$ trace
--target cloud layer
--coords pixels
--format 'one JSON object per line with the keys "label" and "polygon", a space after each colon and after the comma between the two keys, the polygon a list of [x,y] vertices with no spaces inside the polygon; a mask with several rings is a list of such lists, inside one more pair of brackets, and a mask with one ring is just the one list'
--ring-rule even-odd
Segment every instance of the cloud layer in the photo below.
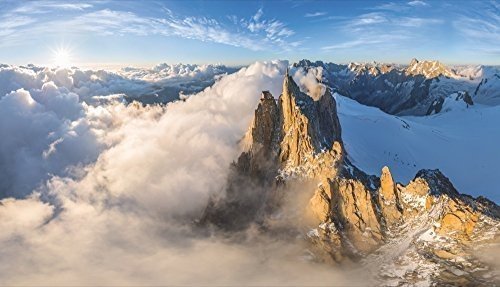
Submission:
{"label": "cloud layer", "polygon": [[[252,228],[236,236],[197,231],[192,224],[202,213],[211,195],[223,192],[228,166],[240,151],[237,142],[243,135],[250,121],[261,90],[269,88],[274,95],[279,94],[287,62],[258,62],[233,74],[222,77],[215,85],[185,100],[162,106],[127,105],[115,100],[97,104],[86,104],[79,95],[66,87],[70,82],[66,77],[37,86],[37,73],[27,73],[33,86],[20,88],[2,97],[0,104],[3,125],[0,133],[11,137],[0,146],[2,159],[10,164],[11,176],[19,175],[23,179],[18,181],[3,177],[2,182],[12,183],[1,188],[4,193],[19,197],[0,199],[0,242],[3,247],[0,253],[0,275],[3,284],[14,285],[48,284],[53,285],[157,285],[201,284],[205,285],[264,284],[298,284],[331,285],[333,281],[342,284],[365,284],[357,277],[310,261],[311,255],[300,239],[282,239],[267,236]],[[27,180],[42,183],[28,193],[28,187],[20,185]]]}
{"label": "cloud layer", "polygon": [[[4,139],[0,142],[0,152],[2,160],[0,164],[0,196],[23,196],[29,194],[34,188],[52,175],[64,176],[73,172],[68,166],[87,164],[96,160],[101,150],[109,146],[110,141],[103,137],[115,123],[121,122],[116,115],[119,111],[117,103],[124,100],[152,98],[157,101],[170,101],[179,97],[179,91],[188,94],[199,91],[215,82],[216,78],[233,70],[224,66],[204,65],[172,65],[162,64],[150,69],[127,68],[116,73],[101,70],[97,71],[75,69],[52,69],[33,66],[22,67],[5,65],[0,66],[0,133]],[[112,104],[114,108],[106,108],[108,104]]]}

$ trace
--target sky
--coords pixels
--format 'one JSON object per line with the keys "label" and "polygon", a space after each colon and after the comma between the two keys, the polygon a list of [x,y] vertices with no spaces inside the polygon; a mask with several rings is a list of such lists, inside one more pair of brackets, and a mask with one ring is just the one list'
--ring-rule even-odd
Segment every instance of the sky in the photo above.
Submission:
{"label": "sky", "polygon": [[79,67],[148,66],[163,62],[172,63],[220,63],[228,65],[246,65],[258,60],[285,59],[296,61],[304,58],[340,63],[373,61],[406,64],[413,58],[439,60],[448,64],[500,64],[500,1],[434,1],[426,0],[388,1],[141,1],[20,1],[0,0],[0,63],[21,64],[53,65],[61,60]]}

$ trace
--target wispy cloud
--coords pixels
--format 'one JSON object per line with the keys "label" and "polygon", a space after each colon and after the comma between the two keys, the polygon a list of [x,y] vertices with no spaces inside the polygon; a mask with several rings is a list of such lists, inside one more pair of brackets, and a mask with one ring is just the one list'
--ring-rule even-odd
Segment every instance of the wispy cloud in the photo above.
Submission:
{"label": "wispy cloud", "polygon": [[[262,42],[258,42],[259,38],[229,30],[227,27],[215,19],[207,17],[180,17],[171,12],[164,18],[155,18],[143,17],[131,12],[115,11],[107,9],[82,15],[66,23],[72,27],[77,31],[82,30],[97,32],[104,35],[109,35],[116,34],[120,35],[131,34],[143,36],[150,35],[155,35],[172,36],[208,42],[219,43],[232,46],[246,48],[252,50],[261,50],[265,48]],[[264,28],[269,31],[273,26],[267,27]],[[254,17],[258,19],[260,16]]]}
{"label": "wispy cloud", "polygon": [[393,22],[401,26],[410,27],[421,27],[427,25],[435,25],[444,23],[445,22],[441,19],[429,18],[409,17],[402,17]]}
{"label": "wispy cloud", "polygon": [[416,16],[410,12],[410,6],[405,3],[398,3],[390,2],[367,9],[376,11],[362,14],[343,21],[338,22],[335,28],[340,32],[342,41],[323,46],[322,51],[357,49],[369,46],[375,48],[386,48],[397,49],[412,46],[411,44],[419,41],[433,39],[428,35],[429,30],[436,25],[440,25],[444,23],[443,19],[427,17],[420,17]]}
{"label": "wispy cloud", "polygon": [[29,1],[31,2],[26,2],[22,5],[15,9],[13,12],[17,13],[36,14],[41,13],[45,13],[49,12],[53,10],[72,10],[81,11],[85,9],[91,8],[94,6],[89,3],[66,3],[58,1]]}
{"label": "wispy cloud", "polygon": [[295,32],[289,28],[286,24],[278,20],[274,19],[264,19],[263,17],[264,13],[262,7],[248,20],[240,19],[241,25],[255,35],[259,33],[263,35],[266,42],[278,45],[283,48],[286,48],[286,38],[287,38],[295,34]]}
{"label": "wispy cloud", "polygon": [[372,40],[358,39],[356,40],[344,42],[337,44],[326,46],[321,47],[322,50],[330,50],[343,49],[347,49],[363,45],[378,43],[380,43],[380,40]]}
{"label": "wispy cloud", "polygon": [[429,6],[429,4],[423,1],[419,0],[416,0],[408,2],[408,5],[413,6]]}
{"label": "wispy cloud", "polygon": [[416,7],[422,7],[429,6],[431,5],[426,2],[421,0],[412,0],[414,1],[404,2],[391,2],[385,3],[372,7],[367,8],[367,9],[372,10],[383,10],[397,12],[404,12]]}
{"label": "wispy cloud", "polygon": [[[143,16],[133,12],[114,10],[108,8],[100,9],[90,4],[78,3],[46,2],[28,2],[0,15],[0,35],[4,38],[0,46],[15,45],[24,39],[31,38],[25,36],[41,37],[49,32],[57,31],[62,27],[75,34],[89,32],[99,35],[137,35],[141,36],[152,35],[171,36],[217,43],[254,50],[281,50],[299,46],[301,42],[299,40],[287,41],[295,32],[284,23],[275,19],[266,19],[262,8],[246,19],[232,15],[221,19],[206,17],[177,15],[167,8],[163,7],[166,15],[162,17],[151,17]],[[61,19],[46,18],[43,14],[50,9],[61,9],[73,11],[77,14]],[[241,29],[242,25],[246,29]]]}
{"label": "wispy cloud", "polygon": [[373,12],[375,13],[371,13],[363,14],[357,17],[350,21],[350,26],[357,26],[370,25],[383,23],[388,22],[388,18],[383,13]]}
{"label": "wispy cloud", "polygon": [[146,35],[156,33],[160,33],[162,24],[160,20],[140,17],[131,12],[115,11],[108,9],[103,9],[78,16],[72,19],[59,22],[52,23],[52,25],[65,25],[75,32],[88,31],[95,32],[104,35],[112,35],[116,34],[121,35],[129,34],[142,35]]}
{"label": "wispy cloud", "polygon": [[0,33],[8,31],[12,29],[14,29],[28,25],[34,22],[35,20],[29,17],[23,16],[13,16],[9,17],[4,17],[0,18]]}
{"label": "wispy cloud", "polygon": [[399,35],[395,35],[365,36],[361,38],[355,40],[343,42],[336,44],[321,47],[322,50],[327,51],[335,50],[352,49],[360,47],[366,47],[367,45],[376,46],[383,44],[386,46],[386,44],[392,45],[395,44],[395,41],[399,41],[409,39],[409,37],[405,35]]}
{"label": "wispy cloud", "polygon": [[477,10],[467,11],[468,13],[460,16],[453,22],[453,26],[467,42],[471,43],[475,50],[481,51],[490,54],[500,55],[500,48],[498,44],[500,41],[500,19],[499,12],[500,6],[495,2],[493,1],[489,3],[485,3],[477,8]]}
{"label": "wispy cloud", "polygon": [[323,16],[327,14],[326,12],[316,12],[312,13],[307,13],[303,16],[306,17],[316,17]]}
{"label": "wispy cloud", "polygon": [[390,3],[385,3],[372,7],[366,8],[369,10],[384,10],[397,12],[401,12],[409,9],[409,8],[405,3],[401,3],[389,2]]}
{"label": "wispy cloud", "polygon": [[[43,1],[7,2],[0,4],[0,47],[26,45],[34,41],[45,42],[56,39],[57,35],[89,35],[93,37],[111,36],[116,37],[135,36],[166,37],[173,40],[179,38],[190,39],[201,42],[215,43],[255,51],[270,51],[275,54],[292,52],[299,55],[305,49],[315,49],[322,46],[324,51],[356,48],[365,45],[389,45],[376,38],[398,41],[392,45],[402,49],[414,49],[421,42],[431,43],[437,46],[446,44],[442,34],[449,33],[455,39],[464,38],[460,43],[454,43],[470,49],[477,49],[489,54],[497,53],[500,34],[499,6],[498,1],[480,2],[475,5],[466,5],[462,8],[449,2],[433,2],[425,0],[414,0],[378,2],[371,7],[360,5],[358,10],[342,11],[345,7],[317,6],[306,5],[294,11],[299,18],[290,20],[272,14],[265,5],[254,10],[246,11],[246,15],[236,14],[218,14],[214,12],[200,14],[188,9],[172,11],[161,3],[152,3],[148,9],[139,8],[130,2],[96,1],[67,2],[57,0]],[[318,37],[316,33],[325,30],[324,36]],[[301,25],[302,29],[296,29],[295,25]],[[305,40],[307,36],[312,36],[312,40]],[[390,37],[396,33],[400,38]]]}
{"label": "wispy cloud", "polygon": [[243,47],[252,50],[260,50],[264,48],[257,42],[253,39],[241,34],[231,32],[226,29],[214,19],[207,18],[188,17],[181,19],[173,18],[160,20],[170,29],[165,30],[164,34],[169,35],[173,35],[184,38],[213,42],[239,47]]}

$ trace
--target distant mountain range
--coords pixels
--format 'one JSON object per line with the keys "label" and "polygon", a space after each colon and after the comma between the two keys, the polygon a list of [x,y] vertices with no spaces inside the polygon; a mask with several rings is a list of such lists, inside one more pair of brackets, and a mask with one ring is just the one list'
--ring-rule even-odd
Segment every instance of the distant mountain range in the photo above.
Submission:
{"label": "distant mountain range", "polygon": [[414,58],[408,66],[375,63],[351,63],[347,65],[342,65],[317,61],[302,60],[293,64],[293,67],[314,73],[320,81],[340,94],[353,99],[365,105],[377,107],[387,113],[397,115],[425,115],[435,111],[431,107],[451,94],[460,92],[470,96],[473,102],[488,105],[495,105],[500,104],[500,68],[495,66],[459,66],[450,68],[437,61],[419,61]]}

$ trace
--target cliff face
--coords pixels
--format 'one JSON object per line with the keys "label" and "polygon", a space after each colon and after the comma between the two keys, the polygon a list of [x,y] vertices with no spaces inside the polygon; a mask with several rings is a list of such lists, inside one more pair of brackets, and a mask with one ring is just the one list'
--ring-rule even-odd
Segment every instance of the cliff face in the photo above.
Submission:
{"label": "cliff face", "polygon": [[308,172],[310,177],[323,171],[335,172],[331,167],[339,160],[341,136],[340,124],[337,115],[335,101],[329,91],[317,101],[302,92],[287,71],[283,85],[283,92],[277,100],[267,91],[263,92],[250,127],[241,143],[244,151],[232,166],[225,197],[221,199],[213,199],[207,209],[202,221],[214,222],[223,228],[236,229],[245,228],[249,223],[261,220],[274,208],[280,205],[285,179],[309,168]]}
{"label": "cliff face", "polygon": [[[439,170],[421,170],[407,186],[395,183],[388,167],[383,167],[380,177],[367,175],[349,162],[342,144],[341,130],[337,114],[335,101],[328,90],[320,99],[316,100],[301,92],[287,72],[283,85],[283,92],[276,101],[269,92],[264,92],[255,113],[253,123],[242,142],[246,149],[233,165],[225,197],[213,200],[205,213],[203,221],[212,223],[224,229],[243,229],[251,223],[265,225],[267,217],[279,210],[287,193],[287,185],[297,179],[315,183],[309,187],[304,187],[304,194],[312,194],[305,205],[310,230],[307,237],[318,254],[319,259],[338,263],[372,259],[379,263],[377,269],[408,257],[426,262],[421,266],[433,266],[433,282],[465,282],[472,284],[482,284],[489,281],[472,269],[484,270],[480,262],[467,265],[456,258],[471,258],[471,247],[482,242],[498,241],[500,208],[484,198],[475,199],[457,192],[450,181]],[[382,276],[389,278],[397,277],[404,283],[420,281],[415,275],[385,272]],[[450,266],[459,270],[470,270],[458,275],[448,270]],[[393,265],[390,270],[398,270]]]}
{"label": "cliff face", "polygon": [[287,72],[283,85],[283,94],[278,98],[280,109],[280,116],[282,119],[282,134],[280,159],[281,163],[290,166],[298,166],[304,164],[314,155],[331,148],[333,143],[341,140],[341,135],[340,124],[337,115],[335,102],[329,91],[316,102],[309,96],[301,92],[299,88]]}

